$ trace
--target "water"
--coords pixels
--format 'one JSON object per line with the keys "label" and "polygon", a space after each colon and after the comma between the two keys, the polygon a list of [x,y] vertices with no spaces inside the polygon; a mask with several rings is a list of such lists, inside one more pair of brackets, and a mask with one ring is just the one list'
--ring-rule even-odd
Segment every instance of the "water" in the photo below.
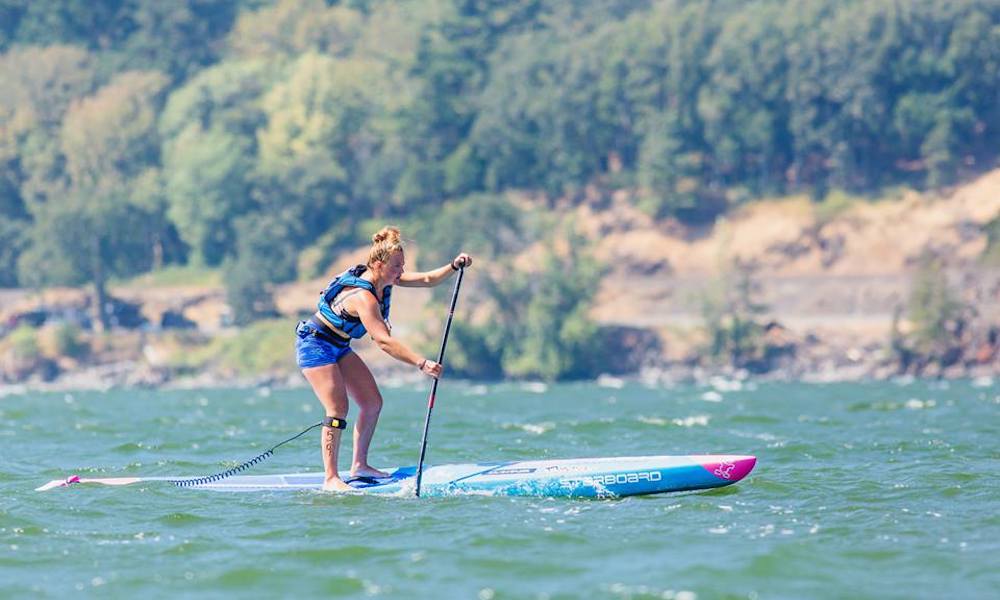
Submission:
{"label": "water", "polygon": [[[760,462],[751,477],[733,486],[706,492],[598,501],[501,497],[391,498],[301,493],[223,494],[155,485],[122,488],[74,487],[36,494],[33,487],[64,476],[199,475],[224,470],[321,419],[320,407],[308,390],[123,391],[9,395],[0,400],[0,597],[57,597],[69,593],[116,597],[258,598],[316,596],[436,598],[996,598],[1000,589],[1000,512],[998,482],[1000,392],[993,382],[739,385],[720,381],[713,387],[648,388],[642,385],[477,385],[446,382],[441,388],[431,430],[428,463],[593,456],[708,453],[757,454]],[[416,462],[427,389],[385,388],[386,404],[372,453],[374,465],[386,467]],[[283,447],[254,473],[319,469],[319,440],[312,434]]]}

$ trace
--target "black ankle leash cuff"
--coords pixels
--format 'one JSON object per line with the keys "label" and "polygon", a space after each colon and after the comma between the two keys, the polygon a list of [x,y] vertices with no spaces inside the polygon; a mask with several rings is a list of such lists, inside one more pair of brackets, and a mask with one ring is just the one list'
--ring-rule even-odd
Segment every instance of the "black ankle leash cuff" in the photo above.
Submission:
{"label": "black ankle leash cuff", "polygon": [[341,419],[334,417],[325,417],[323,421],[323,425],[327,427],[338,429],[342,430],[346,428],[347,423],[345,419]]}

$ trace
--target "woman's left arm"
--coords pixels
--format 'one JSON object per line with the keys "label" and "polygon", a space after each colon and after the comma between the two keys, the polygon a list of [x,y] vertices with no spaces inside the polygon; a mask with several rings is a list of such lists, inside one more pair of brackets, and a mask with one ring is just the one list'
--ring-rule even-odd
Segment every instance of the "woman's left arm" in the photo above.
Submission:
{"label": "woman's left arm", "polygon": [[410,273],[404,272],[401,276],[397,285],[404,287],[432,287],[437,285],[462,268],[471,266],[472,262],[472,257],[466,253],[461,253],[455,257],[451,263],[433,270],[425,272],[416,272]]}

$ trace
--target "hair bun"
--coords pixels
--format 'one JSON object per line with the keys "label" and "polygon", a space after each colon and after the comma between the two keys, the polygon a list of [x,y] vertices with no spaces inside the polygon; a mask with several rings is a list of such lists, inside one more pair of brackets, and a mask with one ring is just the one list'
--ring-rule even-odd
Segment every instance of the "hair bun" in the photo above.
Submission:
{"label": "hair bun", "polygon": [[387,226],[375,233],[372,238],[373,244],[379,244],[387,241],[390,243],[398,243],[400,240],[400,232],[398,228],[390,226]]}
{"label": "hair bun", "polygon": [[369,258],[367,263],[370,267],[374,262],[378,261],[387,262],[394,252],[403,250],[400,231],[397,227],[391,226],[386,226],[372,236],[373,245],[369,253]]}

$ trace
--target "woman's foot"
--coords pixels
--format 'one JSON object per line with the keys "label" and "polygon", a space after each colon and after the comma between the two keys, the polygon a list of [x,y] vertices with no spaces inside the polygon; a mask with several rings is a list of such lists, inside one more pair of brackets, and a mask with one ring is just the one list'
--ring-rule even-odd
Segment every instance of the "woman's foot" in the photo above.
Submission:
{"label": "woman's foot", "polygon": [[390,477],[389,473],[376,469],[368,465],[356,467],[351,469],[351,473],[352,477],[365,477],[378,479]]}
{"label": "woman's foot", "polygon": [[349,492],[354,491],[356,489],[346,483],[338,477],[325,480],[322,490],[325,492]]}

